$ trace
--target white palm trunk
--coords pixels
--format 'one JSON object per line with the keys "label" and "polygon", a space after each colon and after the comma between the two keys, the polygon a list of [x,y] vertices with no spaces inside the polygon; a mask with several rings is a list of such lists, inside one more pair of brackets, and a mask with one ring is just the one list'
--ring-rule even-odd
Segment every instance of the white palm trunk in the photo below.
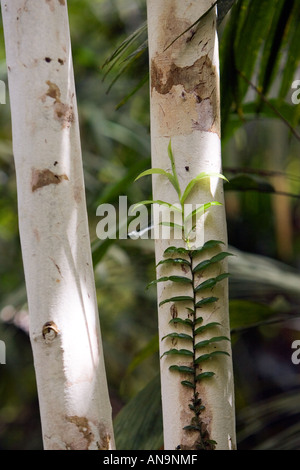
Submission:
{"label": "white palm trunk", "polygon": [[13,145],[17,179],[19,224],[30,315],[30,335],[33,351],[41,415],[44,448],[52,450],[63,449],[113,449],[114,443],[110,404],[106,379],[95,290],[85,198],[80,141],[66,0],[1,0],[2,7],[12,119]]}
{"label": "white palm trunk", "polygon": [[[222,173],[220,135],[219,60],[215,10],[205,17],[198,26],[183,35],[169,47],[170,43],[198,19],[213,4],[211,0],[185,2],[181,0],[147,0],[149,51],[151,82],[151,127],[152,167],[171,171],[171,165],[167,151],[170,138],[180,185],[182,191],[193,178],[202,171]],[[214,371],[216,375],[197,384],[197,390],[205,408],[200,415],[210,439],[217,442],[216,449],[235,449],[235,421],[233,376],[231,356],[218,356],[203,366],[202,371],[209,370]],[[182,430],[191,422],[193,414],[189,407],[192,397],[191,389],[180,384],[182,377],[178,373],[168,370],[174,359],[164,355],[161,360],[161,375],[165,449],[197,449],[197,436],[195,432]],[[228,310],[228,282],[224,280],[214,288],[213,295],[220,299],[215,307],[201,308],[201,314],[206,322],[210,321],[222,323],[217,333],[230,337]],[[203,222],[198,227],[197,237],[200,241],[217,240],[227,243],[226,220],[223,206],[210,208]],[[211,178],[196,185],[188,201],[195,209],[197,204],[215,201],[223,202],[223,179]],[[153,200],[161,200],[173,203],[178,202],[177,194],[166,177],[159,175],[153,175]],[[179,304],[174,306],[168,303],[159,307],[159,334],[161,338],[171,332],[169,322],[173,315],[186,316],[186,310]],[[158,283],[158,301],[188,293],[179,283]],[[171,239],[157,239],[155,246],[157,263],[162,260],[164,250],[172,245],[183,246],[183,241]],[[207,276],[212,277],[226,271],[226,261],[219,265],[211,267]],[[178,273],[178,269],[170,274],[170,266],[162,265],[158,268],[157,277]],[[172,346],[171,339],[160,340],[160,356]],[[230,343],[225,341],[221,348],[231,353]],[[216,249],[209,252],[210,257],[217,253]],[[187,347],[184,341],[177,348]]]}

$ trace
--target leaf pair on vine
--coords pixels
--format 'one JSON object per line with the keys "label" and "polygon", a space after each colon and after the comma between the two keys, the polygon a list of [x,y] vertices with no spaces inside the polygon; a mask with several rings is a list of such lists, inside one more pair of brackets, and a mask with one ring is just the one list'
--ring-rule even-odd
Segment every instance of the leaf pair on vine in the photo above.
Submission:
{"label": "leaf pair on vine", "polygon": [[214,177],[222,178],[227,181],[226,177],[219,173],[211,172],[201,172],[189,182],[183,192],[183,194],[180,187],[170,140],[168,147],[168,154],[171,165],[171,171],[167,171],[159,168],[151,168],[139,174],[135,180],[136,181],[142,177],[155,174],[165,176],[169,181],[177,193],[178,199],[178,203],[172,203],[160,200],[144,200],[134,206],[135,209],[142,205],[157,204],[168,207],[171,211],[180,213],[181,217],[181,223],[178,224],[170,221],[159,223],[162,225],[167,225],[174,228],[176,227],[181,229],[183,234],[183,239],[190,247],[190,238],[193,231],[195,230],[197,217],[202,216],[211,206],[220,206],[221,202],[214,201],[199,205],[193,210],[187,213],[187,209],[186,202],[196,184],[207,178]]}

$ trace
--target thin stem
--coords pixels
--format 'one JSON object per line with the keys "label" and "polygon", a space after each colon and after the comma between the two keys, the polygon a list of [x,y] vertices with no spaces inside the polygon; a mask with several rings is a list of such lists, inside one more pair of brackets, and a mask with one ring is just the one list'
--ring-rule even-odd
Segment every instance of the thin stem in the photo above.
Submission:
{"label": "thin stem", "polygon": [[195,281],[195,275],[193,272],[193,268],[192,264],[193,262],[192,257],[190,251],[188,255],[189,256],[190,262],[191,268],[190,266],[192,276],[193,296],[193,367],[194,371],[193,378],[194,391],[193,402],[195,402],[196,396],[196,368],[195,364],[196,356],[196,351],[195,347],[196,341],[195,343],[196,337],[195,333],[196,327],[195,329],[196,315],[196,306],[195,308],[196,302]]}

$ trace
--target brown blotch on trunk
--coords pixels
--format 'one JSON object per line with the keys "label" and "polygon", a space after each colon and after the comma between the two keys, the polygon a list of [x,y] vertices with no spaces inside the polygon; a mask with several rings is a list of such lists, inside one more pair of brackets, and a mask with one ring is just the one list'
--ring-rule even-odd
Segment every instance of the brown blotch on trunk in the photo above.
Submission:
{"label": "brown blotch on trunk", "polygon": [[49,86],[47,93],[46,91],[46,96],[53,98],[55,101],[60,102],[61,102],[60,99],[61,93],[59,87],[54,83],[49,80],[47,80],[46,84]]}
{"label": "brown blotch on trunk", "polygon": [[[151,64],[151,89],[153,102],[159,103],[160,108],[166,116],[173,116],[176,110],[177,122],[177,133],[187,133],[196,130],[220,133],[219,132],[218,106],[219,106],[217,83],[218,79],[216,69],[208,55],[204,55],[198,59],[191,65],[180,67],[173,62],[169,63],[164,54],[153,57]],[[169,119],[162,118],[161,129],[162,135],[168,134],[170,131]]]}
{"label": "brown blotch on trunk", "polygon": [[48,86],[48,90],[42,98],[42,101],[45,101],[45,98],[48,97],[54,99],[54,115],[55,119],[61,122],[63,128],[70,127],[70,125],[75,119],[75,115],[72,106],[64,103],[61,100],[61,92],[58,86],[54,83],[49,80],[45,82]]}
{"label": "brown blotch on trunk", "polygon": [[163,61],[160,62],[159,58],[152,59],[151,68],[151,88],[156,90],[160,94],[168,94],[174,86],[181,84],[186,93],[194,93],[196,100],[198,103],[211,96],[211,90],[215,87],[216,75],[215,67],[213,65],[208,55],[204,55],[193,64],[185,67],[179,67],[173,62],[167,70]]}
{"label": "brown blotch on trunk", "polygon": [[86,442],[86,450],[88,450],[90,444],[93,442],[94,436],[90,428],[90,425],[88,419],[84,417],[74,416],[68,416],[66,417],[67,421],[68,421],[76,426],[78,430],[83,436]]}
{"label": "brown blotch on trunk", "polygon": [[60,183],[64,180],[69,180],[69,179],[66,174],[59,175],[54,173],[48,169],[41,170],[37,169],[32,169],[32,173],[31,186],[32,192],[34,192],[39,189],[43,187],[51,184],[55,184],[56,185]]}

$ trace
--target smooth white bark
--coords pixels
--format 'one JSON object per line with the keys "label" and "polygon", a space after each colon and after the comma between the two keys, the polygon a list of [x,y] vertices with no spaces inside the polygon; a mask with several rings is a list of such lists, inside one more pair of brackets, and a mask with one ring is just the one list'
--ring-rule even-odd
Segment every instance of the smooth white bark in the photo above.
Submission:
{"label": "smooth white bark", "polygon": [[[151,127],[152,167],[172,170],[167,150],[170,138],[181,188],[185,188],[189,181],[202,171],[222,173],[220,134],[219,61],[215,11],[202,20],[198,26],[181,37],[169,48],[171,42],[202,15],[213,3],[209,0],[185,2],[181,0],[147,0],[149,52],[151,79]],[[235,422],[233,377],[231,357],[219,356],[207,365],[203,365],[203,371],[211,370],[216,373],[215,377],[202,382],[196,387],[205,407],[202,417],[211,438],[217,442],[217,449],[231,449],[235,447]],[[169,371],[169,366],[175,362],[169,355],[161,358],[161,375],[165,449],[186,448],[195,450],[195,433],[183,431],[183,427],[190,424],[192,413],[189,409],[192,392],[180,384],[182,378],[179,374]],[[198,240],[221,240],[227,244],[225,209],[221,206],[210,208],[204,222],[198,226]],[[220,299],[215,308],[208,307],[200,311],[206,322],[215,321],[222,324],[219,334],[229,336],[228,298],[227,280],[216,286],[212,295]],[[223,202],[223,182],[218,177],[198,184],[187,202],[194,205],[214,201]],[[178,202],[177,195],[167,179],[159,175],[153,175],[153,199],[174,203]],[[169,322],[175,309],[169,303],[159,307],[159,338],[171,332]],[[158,302],[170,297],[188,293],[177,283],[170,284],[158,283]],[[163,257],[163,251],[170,245],[183,245],[180,240],[160,240],[155,245],[157,264]],[[226,271],[226,262],[209,270],[208,276],[212,277]],[[160,355],[172,347],[171,340],[160,341]],[[157,277],[170,275],[170,267],[164,265],[158,268]],[[186,310],[177,303],[178,316],[186,317]],[[230,343],[225,343],[221,348],[231,352]],[[185,348],[187,344],[183,342],[175,347]],[[210,251],[210,256],[214,255],[217,251]]]}
{"label": "smooth white bark", "polygon": [[17,179],[19,224],[30,316],[30,334],[34,357],[41,416],[44,445],[45,449],[113,449],[114,445],[110,404],[107,386],[95,290],[85,198],[79,130],[66,0],[1,0],[2,7],[12,119],[13,145]]}

